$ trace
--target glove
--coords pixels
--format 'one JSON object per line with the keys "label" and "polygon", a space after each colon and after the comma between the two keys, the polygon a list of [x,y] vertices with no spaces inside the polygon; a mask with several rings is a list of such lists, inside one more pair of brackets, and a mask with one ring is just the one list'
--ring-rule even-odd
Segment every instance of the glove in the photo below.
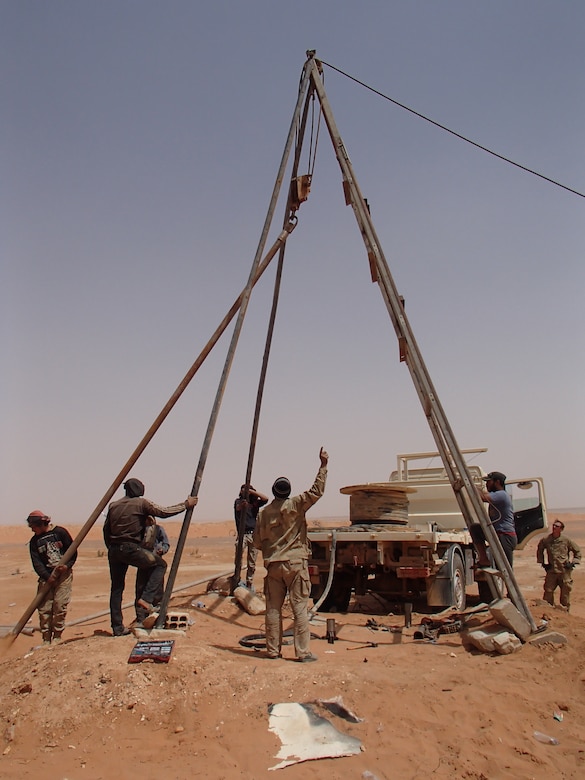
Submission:
{"label": "glove", "polygon": [[564,564],[564,568],[567,570],[571,570],[574,568],[575,564],[574,562],[566,561]]}
{"label": "glove", "polygon": [[542,563],[542,567],[543,567],[546,572],[547,570],[547,572],[551,570],[552,566],[550,563]]}

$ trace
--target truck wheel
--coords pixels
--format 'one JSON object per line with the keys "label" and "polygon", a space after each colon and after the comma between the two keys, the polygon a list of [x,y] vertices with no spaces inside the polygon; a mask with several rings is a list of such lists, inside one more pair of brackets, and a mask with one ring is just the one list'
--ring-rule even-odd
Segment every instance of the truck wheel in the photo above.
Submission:
{"label": "truck wheel", "polygon": [[463,611],[466,606],[465,572],[463,562],[459,555],[455,555],[453,563],[452,584],[452,604],[456,609],[458,611]]}
{"label": "truck wheel", "polygon": [[496,598],[502,598],[505,594],[504,587],[501,579],[494,576],[493,581],[498,594],[495,598],[489,584],[486,580],[477,580],[480,601],[489,604]]}

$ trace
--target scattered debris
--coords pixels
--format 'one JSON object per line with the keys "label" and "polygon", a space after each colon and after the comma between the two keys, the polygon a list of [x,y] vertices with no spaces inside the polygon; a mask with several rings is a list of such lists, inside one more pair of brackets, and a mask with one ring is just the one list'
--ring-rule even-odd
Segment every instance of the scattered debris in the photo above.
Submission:
{"label": "scattered debris", "polygon": [[537,741],[543,744],[558,745],[560,741],[554,737],[550,736],[539,731],[534,731],[533,736]]}
{"label": "scattered debris", "polygon": [[31,682],[26,682],[12,688],[12,693],[19,694],[28,694],[32,692],[33,688]]}
{"label": "scattered debris", "polygon": [[502,628],[500,625],[489,625],[484,627],[468,630],[465,635],[467,640],[477,649],[486,653],[497,652],[501,654],[508,654],[514,652],[522,647],[522,644],[518,637]]}
{"label": "scattered debris", "polygon": [[310,760],[356,755],[361,751],[361,742],[356,738],[342,734],[326,719],[316,714],[311,705],[290,702],[273,704],[269,709],[269,730],[277,735],[281,741],[281,748],[276,756],[281,762],[268,769],[273,770]]}
{"label": "scattered debris", "polygon": [[370,648],[376,648],[378,647],[378,643],[374,642],[368,642],[368,643],[352,647],[347,647],[346,650],[354,650]]}

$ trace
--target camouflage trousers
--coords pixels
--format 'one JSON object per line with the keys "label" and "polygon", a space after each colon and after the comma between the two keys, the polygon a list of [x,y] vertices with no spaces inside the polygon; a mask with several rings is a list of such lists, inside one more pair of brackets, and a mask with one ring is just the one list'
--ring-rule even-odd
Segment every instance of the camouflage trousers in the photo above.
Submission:
{"label": "camouflage trousers", "polygon": [[265,629],[267,654],[274,657],[281,654],[282,642],[282,609],[287,593],[293,614],[294,626],[294,645],[296,658],[301,658],[310,654],[310,629],[308,607],[311,585],[308,570],[308,562],[305,560],[272,562],[267,565],[267,575],[264,582],[264,590],[266,601]]}
{"label": "camouflage trousers", "polygon": [[573,585],[573,581],[570,570],[565,570],[558,572],[551,570],[546,572],[544,584],[544,590],[543,599],[554,606],[554,591],[558,586],[560,589],[560,604],[568,610],[570,607],[570,596]]}
{"label": "camouflage trousers", "polygon": [[[40,627],[43,641],[48,642],[60,638],[65,626],[66,615],[72,592],[73,573],[69,569],[69,573],[49,590],[46,599],[42,605],[38,607]],[[46,584],[44,580],[39,579],[38,584],[38,591]]]}

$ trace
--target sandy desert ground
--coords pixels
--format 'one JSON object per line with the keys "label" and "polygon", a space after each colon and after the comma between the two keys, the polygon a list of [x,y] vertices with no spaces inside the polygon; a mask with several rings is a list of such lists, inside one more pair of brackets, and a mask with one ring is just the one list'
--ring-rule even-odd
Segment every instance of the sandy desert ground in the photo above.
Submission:
{"label": "sandy desert ground", "polygon": [[[424,615],[414,613],[412,629],[397,633],[367,627],[373,616],[382,629],[405,625],[403,617],[385,610],[370,597],[354,599],[347,614],[319,616],[314,624],[313,650],[320,659],[314,664],[295,664],[291,647],[285,647],[285,658],[269,662],[260,651],[241,646],[242,637],[263,632],[263,616],[250,616],[229,597],[206,592],[206,584],[192,585],[176,594],[169,609],[189,613],[193,621],[185,636],[176,639],[170,663],[127,663],[136,637],[111,637],[108,612],[109,577],[99,529],[93,529],[82,544],[74,576],[74,595],[68,616],[70,624],[60,645],[39,648],[39,635],[20,635],[12,644],[4,639],[0,661],[0,776],[6,780],[65,780],[196,778],[259,780],[280,775],[292,780],[365,778],[376,779],[461,778],[496,780],[500,778],[585,778],[585,565],[576,569],[573,605],[570,615],[541,602],[543,571],[535,562],[535,540],[516,557],[516,576],[536,620],[543,618],[569,639],[567,644],[526,645],[512,655],[485,655],[466,645],[460,634],[441,634],[436,642],[414,640],[413,634]],[[338,730],[361,740],[362,750],[358,755],[309,761],[273,771],[280,746],[278,737],[269,731],[268,706],[274,703],[315,701],[339,696],[345,706],[363,720],[354,724],[328,713],[327,717]],[[0,625],[14,626],[34,597],[37,582],[28,555],[28,528],[3,528],[0,552]],[[225,573],[233,566],[234,537],[231,523],[193,524],[178,575],[177,587]],[[585,549],[585,515],[562,514],[567,533]],[[338,639],[332,644],[326,641],[326,617],[336,618]],[[557,738],[558,745],[542,744],[533,737],[535,730]],[[166,523],[172,543],[178,538],[179,524]],[[261,589],[263,570],[258,570],[255,584]],[[125,596],[132,599],[131,582]]]}

